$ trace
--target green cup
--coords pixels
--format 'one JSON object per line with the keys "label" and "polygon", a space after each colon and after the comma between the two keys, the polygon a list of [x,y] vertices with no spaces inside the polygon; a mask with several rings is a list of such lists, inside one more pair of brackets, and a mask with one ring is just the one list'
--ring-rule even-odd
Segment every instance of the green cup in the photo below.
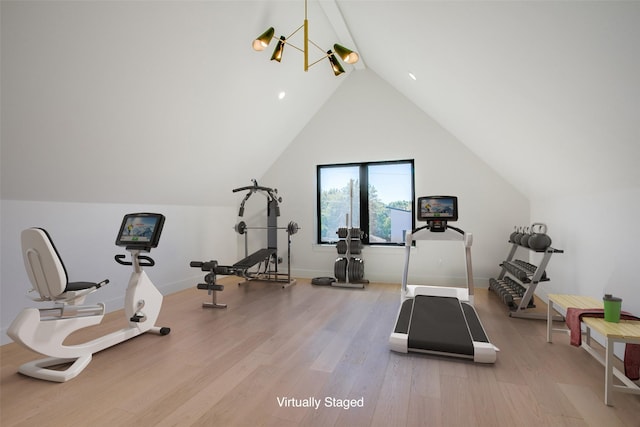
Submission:
{"label": "green cup", "polygon": [[614,297],[610,294],[605,294],[603,299],[604,307],[604,317],[605,321],[616,323],[619,323],[621,310],[622,298]]}

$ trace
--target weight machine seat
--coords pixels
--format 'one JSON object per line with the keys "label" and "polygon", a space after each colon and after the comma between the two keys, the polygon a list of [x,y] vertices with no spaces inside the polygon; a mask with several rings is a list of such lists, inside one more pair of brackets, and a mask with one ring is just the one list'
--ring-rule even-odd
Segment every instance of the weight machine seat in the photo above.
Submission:
{"label": "weight machine seat", "polygon": [[233,263],[233,267],[240,270],[246,270],[263,261],[264,261],[277,253],[277,249],[270,248],[268,249],[261,249],[234,264]]}
{"label": "weight machine seat", "polygon": [[39,292],[40,298],[33,298],[38,301],[49,301],[72,302],[83,297],[99,288],[101,284],[90,282],[68,282],[67,271],[51,238],[47,231],[41,228],[33,227],[22,231],[21,240],[24,264],[34,291]]}

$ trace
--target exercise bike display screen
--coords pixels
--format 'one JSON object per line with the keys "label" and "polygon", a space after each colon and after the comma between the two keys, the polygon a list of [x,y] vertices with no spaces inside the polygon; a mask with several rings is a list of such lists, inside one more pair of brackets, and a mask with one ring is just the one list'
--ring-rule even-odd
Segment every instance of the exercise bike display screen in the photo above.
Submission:
{"label": "exercise bike display screen", "polygon": [[162,214],[150,213],[132,213],[124,216],[116,241],[116,246],[126,246],[127,248],[148,249],[157,247],[164,223],[165,218]]}
{"label": "exercise bike display screen", "polygon": [[458,217],[457,202],[457,196],[428,196],[426,197],[418,197],[417,221],[457,221]]}

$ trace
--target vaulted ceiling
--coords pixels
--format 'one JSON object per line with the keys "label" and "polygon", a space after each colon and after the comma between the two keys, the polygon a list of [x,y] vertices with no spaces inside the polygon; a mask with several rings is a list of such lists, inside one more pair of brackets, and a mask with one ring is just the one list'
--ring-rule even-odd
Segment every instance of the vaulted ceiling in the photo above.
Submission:
{"label": "vaulted ceiling", "polygon": [[[586,188],[595,189],[640,186],[640,175],[634,164],[640,159],[640,2],[484,2],[413,2],[348,2],[343,8],[348,23],[371,68],[454,134],[465,144],[530,197],[563,194]],[[406,71],[411,71],[419,78],[415,83],[406,78]],[[373,28],[379,28],[379,37],[372,37]]]}
{"label": "vaulted ceiling", "polygon": [[[303,23],[304,1],[259,0],[255,1],[94,2],[2,1],[2,198],[75,201],[71,195],[84,194],[80,201],[132,202],[125,197],[109,200],[88,190],[96,173],[104,177],[101,185],[115,192],[128,187],[136,175],[153,184],[170,182],[182,191],[170,203],[194,204],[218,182],[246,183],[248,169],[259,178],[342,84],[348,84],[349,73],[374,72],[428,114],[530,198],[638,186],[640,151],[640,2],[484,1],[309,0],[310,39],[327,50],[336,42],[358,50],[362,61],[355,66],[345,65],[346,74],[335,78],[325,60],[303,72],[302,54],[287,46],[282,63],[268,61],[274,44],[261,53],[251,50],[251,40],[270,26],[286,37]],[[162,200],[163,185],[148,185],[148,200]]]}

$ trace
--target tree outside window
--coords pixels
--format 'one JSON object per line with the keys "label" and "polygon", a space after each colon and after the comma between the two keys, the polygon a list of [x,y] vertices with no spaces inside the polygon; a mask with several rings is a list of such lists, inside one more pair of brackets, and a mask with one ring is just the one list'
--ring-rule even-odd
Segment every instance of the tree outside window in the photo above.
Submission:
{"label": "tree outside window", "polygon": [[413,208],[414,204],[414,160],[401,161],[374,162],[347,164],[321,165],[317,167],[318,203],[318,243],[334,243],[338,240],[337,231],[339,227],[360,228],[364,233],[363,244],[398,245],[404,244],[404,237],[414,226]]}

